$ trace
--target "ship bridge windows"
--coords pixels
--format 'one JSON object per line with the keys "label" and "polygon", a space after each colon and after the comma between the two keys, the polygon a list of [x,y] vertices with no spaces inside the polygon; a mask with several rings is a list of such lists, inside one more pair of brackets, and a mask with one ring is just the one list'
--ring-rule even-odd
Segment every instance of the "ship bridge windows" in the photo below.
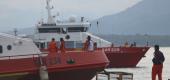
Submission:
{"label": "ship bridge windows", "polygon": [[61,31],[61,29],[59,28],[40,28],[38,29],[39,33],[60,33]]}
{"label": "ship bridge windows", "polygon": [[0,46],[0,54],[4,53],[3,52],[3,48],[1,44]]}
{"label": "ship bridge windows", "polygon": [[38,28],[39,33],[61,33],[74,32],[85,32],[89,29],[86,27],[70,27],[66,28]]}
{"label": "ship bridge windows", "polygon": [[45,47],[45,42],[35,42],[36,46],[41,49],[44,49]]}
{"label": "ship bridge windows", "polygon": [[69,27],[68,30],[68,32],[85,32],[89,29],[86,27]]}
{"label": "ship bridge windows", "polygon": [[42,26],[56,26],[56,24],[42,24]]}
{"label": "ship bridge windows", "polygon": [[40,48],[43,49],[45,48],[45,42],[41,43],[40,44]]}
{"label": "ship bridge windows", "polygon": [[83,43],[78,41],[65,41],[65,44],[66,48],[82,48],[83,47]]}

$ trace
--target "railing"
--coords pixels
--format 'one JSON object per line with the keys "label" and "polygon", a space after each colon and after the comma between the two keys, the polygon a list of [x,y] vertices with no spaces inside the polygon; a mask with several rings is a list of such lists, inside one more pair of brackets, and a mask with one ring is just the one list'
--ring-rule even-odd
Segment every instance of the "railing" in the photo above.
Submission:
{"label": "railing", "polygon": [[20,55],[6,56],[0,56],[0,60],[10,60],[14,59],[27,58],[33,58],[31,59],[35,60],[35,58],[40,58],[40,62],[42,58],[44,55],[48,55],[47,54],[45,51],[44,53],[38,54],[30,54],[24,55]]}
{"label": "railing", "polygon": [[27,54],[25,55],[19,55],[7,56],[0,56],[0,59],[5,58],[9,59],[10,60],[12,58],[23,57],[27,57],[32,56],[32,58],[35,58],[35,56],[40,56],[40,54]]}
{"label": "railing", "polygon": [[133,80],[133,73],[123,72],[118,72],[120,71],[116,72],[113,72],[103,71],[96,74],[96,80],[100,80],[104,78],[104,79],[107,78],[107,80],[114,80],[112,79],[117,80]]}
{"label": "railing", "polygon": [[96,51],[93,52],[85,51],[80,50],[82,51],[77,50],[79,51],[72,50],[74,51],[66,51],[66,53],[61,53],[60,51],[51,55],[50,53],[49,56],[47,52],[44,52],[40,54],[34,54],[20,55],[6,56],[0,56],[0,61],[2,61],[6,60],[7,62],[11,62],[12,60],[12,63],[14,59],[19,60],[24,58],[29,60],[25,60],[28,61],[24,63],[26,63],[31,61],[32,62],[39,66],[41,65],[45,65],[50,66],[48,65],[53,65],[55,61],[55,64],[61,64],[61,57],[59,55],[65,54],[69,54],[66,56],[68,56],[68,60],[67,63],[69,64],[74,63],[74,59],[69,55],[72,54],[76,53],[75,54],[77,53],[80,54],[78,53],[84,54],[99,53]]}

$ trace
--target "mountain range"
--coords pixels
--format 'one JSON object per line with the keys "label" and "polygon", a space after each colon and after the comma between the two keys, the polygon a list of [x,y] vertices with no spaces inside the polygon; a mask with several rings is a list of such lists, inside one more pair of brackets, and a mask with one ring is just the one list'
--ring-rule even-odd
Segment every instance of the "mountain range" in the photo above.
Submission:
{"label": "mountain range", "polygon": [[[142,0],[142,1],[131,7],[127,9],[126,10],[116,14],[104,16],[98,19],[91,21],[90,33],[91,32],[95,34],[109,34],[128,35],[144,34],[153,35],[170,35],[170,8],[169,10],[170,4],[170,0]],[[35,28],[36,27],[32,27],[30,28],[22,29],[18,29],[18,32],[22,34],[32,34]],[[98,21],[98,26],[97,24]]]}
{"label": "mountain range", "polygon": [[[144,0],[133,6],[124,11],[117,14],[109,15],[102,17],[91,22],[91,32],[95,33],[106,34],[124,34],[122,35],[131,34],[145,34],[162,35],[169,35],[170,33],[170,8],[170,0]],[[98,25],[97,27],[97,23],[98,21]]]}

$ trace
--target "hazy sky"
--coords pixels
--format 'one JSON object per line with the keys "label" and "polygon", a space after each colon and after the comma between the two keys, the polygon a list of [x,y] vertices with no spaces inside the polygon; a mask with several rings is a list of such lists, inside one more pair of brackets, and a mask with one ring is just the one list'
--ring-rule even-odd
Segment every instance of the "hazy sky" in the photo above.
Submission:
{"label": "hazy sky", "polygon": [[[12,30],[15,28],[21,28],[32,27],[42,18],[46,17],[46,12],[45,7],[46,5],[45,0],[0,0],[0,32],[11,30]],[[142,0],[52,0],[52,4],[54,7],[54,9],[52,11],[55,16],[58,13],[56,12],[60,12],[60,16],[62,16],[65,18],[66,18],[72,15],[75,15],[79,17],[82,16],[84,16],[91,20],[107,15],[114,14],[124,10],[132,6],[141,1]]]}

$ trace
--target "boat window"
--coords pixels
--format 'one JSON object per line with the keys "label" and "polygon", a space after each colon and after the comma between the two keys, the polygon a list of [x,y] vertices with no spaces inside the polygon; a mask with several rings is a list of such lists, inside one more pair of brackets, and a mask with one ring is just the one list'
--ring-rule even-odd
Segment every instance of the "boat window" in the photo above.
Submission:
{"label": "boat window", "polygon": [[75,46],[74,41],[65,41],[65,44],[66,48],[75,48]]}
{"label": "boat window", "polygon": [[48,47],[50,42],[47,42],[47,47]]}
{"label": "boat window", "polygon": [[35,42],[35,45],[39,48],[40,48],[39,44],[41,44],[39,42]]}
{"label": "boat window", "polygon": [[76,48],[82,48],[83,47],[83,43],[76,43]]}
{"label": "boat window", "polygon": [[56,24],[42,24],[42,26],[56,26]]}
{"label": "boat window", "polygon": [[68,32],[86,32],[88,28],[86,27],[69,27],[68,30]]}
{"label": "boat window", "polygon": [[40,43],[40,48],[43,49],[45,48],[45,43]]}
{"label": "boat window", "polygon": [[0,46],[0,54],[4,53],[3,52],[3,48],[1,44]]}
{"label": "boat window", "polygon": [[60,33],[61,31],[61,29],[59,28],[40,28],[38,29],[39,33]]}
{"label": "boat window", "polygon": [[10,45],[8,45],[7,48],[7,50],[12,50],[12,46]]}
{"label": "boat window", "polygon": [[65,44],[66,48],[82,48],[83,47],[83,43],[74,41],[65,41]]}

